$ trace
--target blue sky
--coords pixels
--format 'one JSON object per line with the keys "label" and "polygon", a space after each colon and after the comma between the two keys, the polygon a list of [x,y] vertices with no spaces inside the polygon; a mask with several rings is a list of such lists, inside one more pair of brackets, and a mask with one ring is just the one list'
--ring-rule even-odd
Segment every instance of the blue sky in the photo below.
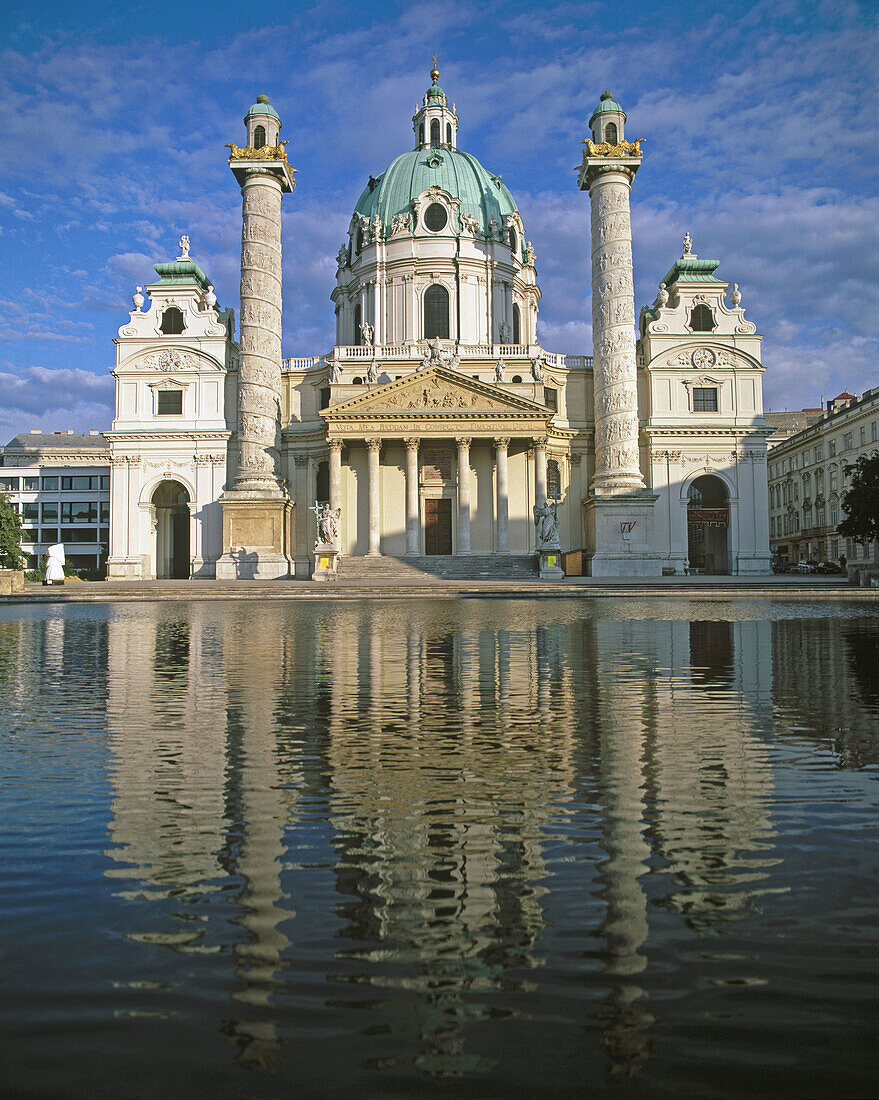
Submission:
{"label": "blue sky", "polygon": [[646,138],[645,159],[632,192],[637,307],[651,300],[687,229],[699,254],[720,260],[719,276],[739,283],[748,316],[764,335],[766,407],[799,409],[848,387],[857,392],[879,383],[879,203],[875,173],[879,139],[879,3],[715,3],[565,2],[540,7],[516,0],[475,3],[230,3],[29,3],[6,0],[0,67],[0,257],[0,442],[27,428],[107,428],[112,414],[113,337],[127,316],[134,287],[152,280],[152,264],[174,258],[180,233],[190,234],[193,255],[214,281],[221,304],[237,306],[241,197],[227,166],[224,142],[243,140],[243,114],[262,90],[280,112],[298,187],[284,202],[285,356],[324,353],[333,341],[334,260],[360,189],[412,142],[411,116],[428,84],[433,51],[460,118],[459,142],[510,186],[535,249],[542,293],[539,339],[551,351],[590,353],[588,199],[576,189],[574,174],[589,116],[602,90],[610,87],[628,112],[628,136]]}

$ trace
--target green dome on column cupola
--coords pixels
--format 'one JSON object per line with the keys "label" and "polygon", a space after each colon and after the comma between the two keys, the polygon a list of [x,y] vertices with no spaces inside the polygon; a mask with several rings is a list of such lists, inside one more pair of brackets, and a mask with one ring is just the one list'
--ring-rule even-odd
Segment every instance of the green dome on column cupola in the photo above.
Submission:
{"label": "green dome on column cupola", "polygon": [[588,125],[591,127],[595,119],[603,114],[611,112],[621,114],[625,120],[627,117],[620,104],[614,98],[613,93],[606,90],[601,96],[599,102],[590,118]]}
{"label": "green dome on column cupola", "polygon": [[271,106],[269,98],[264,93],[260,93],[257,97],[257,101],[250,107],[245,118],[245,122],[252,117],[262,115],[266,115],[280,121],[277,111]]}

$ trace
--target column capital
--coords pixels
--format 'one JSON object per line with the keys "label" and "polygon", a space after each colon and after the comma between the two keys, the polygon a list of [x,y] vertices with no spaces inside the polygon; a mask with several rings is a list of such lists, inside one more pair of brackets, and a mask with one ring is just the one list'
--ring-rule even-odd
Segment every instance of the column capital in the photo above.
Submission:
{"label": "column capital", "polygon": [[459,449],[469,449],[472,441],[471,437],[456,437],[456,443]]}
{"label": "column capital", "polygon": [[379,438],[367,438],[365,441],[367,448],[370,452],[379,452],[383,441]]}
{"label": "column capital", "polygon": [[510,441],[509,437],[496,437],[493,441],[496,448],[506,450],[508,447]]}
{"label": "column capital", "polygon": [[405,438],[404,441],[407,451],[417,451],[420,443],[420,439],[416,438]]}
{"label": "column capital", "polygon": [[329,439],[327,442],[328,448],[331,453],[335,452],[341,454],[344,443],[341,439]]}
{"label": "column capital", "polygon": [[548,443],[548,437],[542,436],[544,437],[533,437],[533,444],[535,448],[541,448],[545,449]]}

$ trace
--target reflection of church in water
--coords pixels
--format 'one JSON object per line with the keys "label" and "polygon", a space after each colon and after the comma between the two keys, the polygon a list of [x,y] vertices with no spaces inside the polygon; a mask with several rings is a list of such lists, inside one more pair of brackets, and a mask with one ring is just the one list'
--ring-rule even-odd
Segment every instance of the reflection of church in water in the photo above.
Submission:
{"label": "reflection of church in water", "polygon": [[[751,914],[774,833],[769,814],[774,785],[763,739],[771,724],[772,624],[673,621],[648,634],[641,623],[605,618],[544,620],[527,609],[471,604],[452,628],[442,607],[337,607],[293,631],[290,609],[268,606],[250,646],[239,645],[246,611],[196,603],[183,615],[159,605],[109,621],[108,719],[112,765],[111,876],[121,897],[192,900],[201,923],[168,919],[167,935],[147,941],[195,956],[214,942],[209,895],[224,891],[223,947],[233,972],[225,1026],[247,1062],[265,1063],[290,1042],[281,993],[294,985],[301,946],[323,938],[329,1001],[348,988],[346,1003],[369,1011],[372,1038],[350,1054],[439,1074],[476,1072],[484,1061],[477,1024],[519,1015],[546,980],[547,955],[579,943],[599,969],[591,980],[602,993],[593,1023],[613,1073],[632,1073],[649,1054],[651,929],[659,918],[704,933]],[[753,723],[721,721],[712,687],[749,701]],[[234,936],[226,928],[229,904],[237,911]]]}
{"label": "reflection of church in water", "polygon": [[[246,146],[231,145],[230,163],[243,200],[240,337],[183,237],[178,259],[156,265],[158,280],[134,296],[134,309],[116,339],[116,411],[112,429],[111,578],[309,576],[316,533],[313,507],[321,503],[340,516],[334,538],[343,561],[402,558],[427,567],[446,557],[511,574],[543,544],[583,553],[584,570],[595,575],[658,575],[661,570],[751,574],[769,570],[760,337],[744,313],[738,288],[715,277],[718,262],[697,257],[688,234],[651,304],[635,316],[629,194],[643,157],[640,144],[625,137],[626,114],[608,92],[593,110],[578,180],[591,205],[593,355],[551,353],[539,344],[537,260],[515,201],[503,180],[458,146],[458,118],[433,69],[431,84],[413,118],[413,147],[368,181],[356,204],[337,261],[335,288],[336,341],[329,354],[282,360],[281,201],[295,186],[276,111],[264,95],[247,112]],[[535,531],[534,509],[557,511],[558,533]]]}

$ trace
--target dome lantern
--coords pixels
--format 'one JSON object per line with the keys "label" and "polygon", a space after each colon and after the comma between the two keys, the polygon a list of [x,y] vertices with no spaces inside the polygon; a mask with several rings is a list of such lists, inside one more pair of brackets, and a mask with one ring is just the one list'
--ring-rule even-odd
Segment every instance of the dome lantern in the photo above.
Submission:
{"label": "dome lantern", "polygon": [[619,103],[615,101],[612,92],[605,90],[589,121],[589,126],[592,130],[593,140],[597,145],[606,142],[611,145],[615,145],[625,140],[625,122],[627,117]]}
{"label": "dome lantern", "polygon": [[453,108],[449,108],[445,91],[438,85],[439,73],[436,61],[436,55],[433,55],[433,67],[430,73],[432,83],[423,97],[422,106],[416,109],[413,122],[416,150],[444,147],[455,150],[457,141],[457,116]]}
{"label": "dome lantern", "polygon": [[247,145],[252,148],[257,149],[267,146],[277,147],[281,123],[278,113],[271,105],[268,96],[261,92],[257,97],[256,101],[249,109],[244,119],[247,130]]}

